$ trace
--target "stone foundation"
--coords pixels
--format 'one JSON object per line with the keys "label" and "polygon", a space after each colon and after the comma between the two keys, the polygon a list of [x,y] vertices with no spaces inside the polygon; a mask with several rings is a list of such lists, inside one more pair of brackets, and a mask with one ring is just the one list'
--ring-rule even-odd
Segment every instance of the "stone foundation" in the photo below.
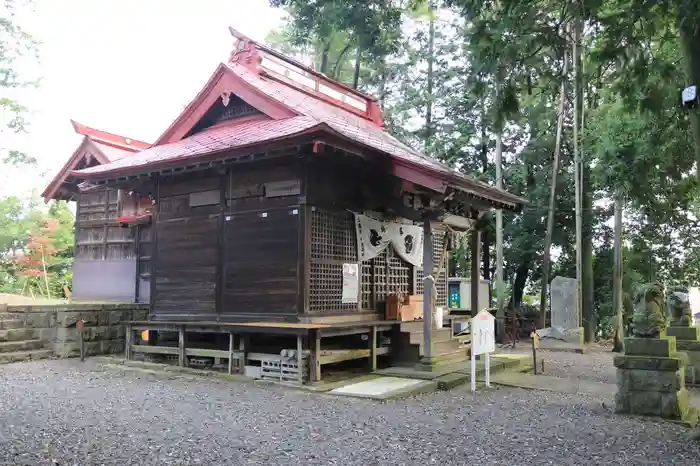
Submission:
{"label": "stone foundation", "polygon": [[677,349],[686,353],[688,362],[685,373],[686,377],[686,384],[695,386],[700,385],[700,328],[693,327],[689,324],[674,324],[666,330],[666,335],[675,337],[676,341]]}
{"label": "stone foundation", "polygon": [[149,309],[147,304],[87,304],[26,306],[0,305],[0,342],[6,342],[5,351],[0,348],[0,362],[5,361],[9,362],[19,360],[11,354],[21,353],[31,360],[37,353],[62,358],[80,356],[79,338],[79,330],[75,327],[79,318],[84,320],[83,336],[87,355],[109,354],[123,352],[125,344],[125,329],[123,323],[130,320],[147,320]]}
{"label": "stone foundation", "polygon": [[617,380],[618,392],[615,398],[615,409],[617,413],[652,416],[693,424],[697,422],[697,411],[689,409],[689,394],[685,387],[685,375],[688,358],[686,354],[677,351],[675,336],[666,336],[657,339],[647,338],[625,338],[625,355],[615,357],[614,363],[617,368]]}

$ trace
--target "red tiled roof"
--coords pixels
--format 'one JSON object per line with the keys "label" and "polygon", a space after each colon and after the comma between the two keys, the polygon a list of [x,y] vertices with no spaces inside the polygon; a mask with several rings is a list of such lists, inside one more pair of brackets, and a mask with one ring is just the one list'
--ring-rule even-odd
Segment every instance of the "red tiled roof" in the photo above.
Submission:
{"label": "red tiled roof", "polygon": [[272,77],[259,74],[240,64],[223,65],[225,72],[232,73],[258,92],[272,100],[287,107],[299,116],[261,122],[253,121],[213,128],[173,143],[156,146],[128,158],[111,163],[78,171],[76,175],[89,177],[103,175],[185,160],[204,155],[276,140],[311,131],[315,126],[319,130],[329,130],[351,141],[387,154],[399,162],[418,168],[459,185],[460,189],[479,196],[488,191],[490,196],[514,205],[523,204],[523,200],[502,190],[477,181],[432,158],[414,150],[402,143],[371,121],[300,90],[282,83]]}
{"label": "red tiled roof", "polygon": [[[472,194],[515,207],[526,203],[523,199],[475,180],[428,156],[412,149],[384,131],[380,108],[376,100],[334,81],[310,68],[264,46],[232,29],[231,35],[237,39],[228,64],[221,64],[203,89],[158,140],[155,146],[131,157],[120,159],[104,165],[74,172],[79,177],[94,177],[127,174],[196,158],[202,156],[280,139],[312,131],[324,132],[346,139],[352,143],[384,153],[393,159],[394,174],[410,181],[442,191],[449,185]],[[226,98],[231,92],[259,110],[271,120],[242,121],[212,128],[185,138],[184,137],[218,98]]]}
{"label": "red tiled roof", "polygon": [[130,157],[121,159],[106,165],[95,166],[75,172],[80,175],[89,175],[115,172],[164,163],[184,162],[195,157],[248,146],[264,142],[269,142],[306,132],[319,125],[315,119],[304,116],[300,116],[281,120],[253,120],[240,123],[233,123],[213,127],[174,143],[155,146]]}

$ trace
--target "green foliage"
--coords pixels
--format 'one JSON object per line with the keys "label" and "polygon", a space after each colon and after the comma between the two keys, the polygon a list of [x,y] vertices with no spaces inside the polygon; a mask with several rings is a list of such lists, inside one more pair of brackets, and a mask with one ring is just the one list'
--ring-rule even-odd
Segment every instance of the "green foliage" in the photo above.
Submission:
{"label": "green foliage", "polygon": [[[678,104],[679,92],[700,70],[700,48],[687,38],[700,33],[700,3],[687,0],[585,0],[581,2],[562,2],[551,0],[463,0],[405,2],[326,0],[277,0],[291,15],[283,43],[307,45],[319,60],[324,50],[330,63],[343,49],[342,44],[373,34],[374,40],[362,42],[362,50],[373,50],[362,61],[362,89],[380,96],[387,127],[406,142],[482,181],[495,183],[495,133],[503,133],[503,187],[531,201],[521,214],[504,217],[505,277],[515,304],[527,293],[538,294],[558,110],[558,99],[562,78],[569,89],[564,119],[563,140],[555,204],[552,276],[576,276],[573,155],[573,66],[563,75],[564,58],[571,55],[573,20],[583,20],[581,79],[579,97],[584,109],[581,143],[585,166],[584,236],[590,239],[583,251],[592,264],[593,306],[601,332],[606,330],[615,312],[612,301],[613,242],[611,201],[617,193],[624,198],[623,271],[623,301],[625,321],[630,322],[635,285],[662,279],[666,284],[696,285],[700,283],[700,193],[696,176],[698,139],[693,137],[694,118]],[[471,260],[465,247],[453,250],[453,263],[466,273]],[[494,239],[493,215],[487,215],[486,237]],[[344,74],[336,75],[348,80],[354,64],[350,61]],[[338,34],[344,39],[327,47]],[[432,73],[426,73],[428,61],[434,64]]]}
{"label": "green foliage", "polygon": [[[0,127],[0,135],[4,131],[16,133],[25,131],[27,124],[26,116],[28,109],[17,100],[17,90],[36,84],[24,79],[16,69],[17,62],[20,58],[32,54],[36,54],[36,41],[16,22],[17,2],[13,0],[2,0],[0,7],[0,109],[3,113],[2,129]],[[5,153],[0,155],[0,164],[17,165],[36,165],[36,159],[19,151],[5,147],[0,150]]]}
{"label": "green foliage", "polygon": [[54,298],[64,295],[63,288],[72,286],[72,262],[74,243],[74,217],[64,201],[52,203],[46,211],[37,201],[12,197],[0,198],[0,292],[5,293],[44,296],[50,295]]}

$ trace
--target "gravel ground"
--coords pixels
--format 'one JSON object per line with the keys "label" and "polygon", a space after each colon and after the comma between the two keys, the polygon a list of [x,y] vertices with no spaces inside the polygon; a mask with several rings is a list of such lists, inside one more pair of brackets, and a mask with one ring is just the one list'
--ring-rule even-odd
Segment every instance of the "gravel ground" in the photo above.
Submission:
{"label": "gravel ground", "polygon": [[606,348],[595,348],[584,354],[568,352],[540,351],[539,357],[544,359],[544,374],[559,377],[570,377],[585,380],[589,380],[607,383],[616,383],[616,369],[613,364],[613,358],[618,354],[613,352]]}
{"label": "gravel ground", "polygon": [[608,400],[511,389],[484,391],[473,396],[464,388],[386,403],[302,392],[282,387],[256,386],[252,384],[145,374],[105,368],[95,362],[68,361],[18,363],[0,367],[0,464],[25,465],[156,465],[179,464],[223,465],[395,465],[430,464],[453,465],[696,465],[700,456],[700,443],[688,442],[689,431],[676,425],[612,415]]}

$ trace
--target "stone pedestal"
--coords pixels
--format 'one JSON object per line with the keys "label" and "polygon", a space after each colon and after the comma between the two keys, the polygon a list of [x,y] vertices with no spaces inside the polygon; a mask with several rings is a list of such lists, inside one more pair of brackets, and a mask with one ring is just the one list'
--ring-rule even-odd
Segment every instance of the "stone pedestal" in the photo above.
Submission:
{"label": "stone pedestal", "polygon": [[700,385],[700,327],[692,327],[690,322],[685,323],[674,323],[666,330],[665,335],[675,337],[676,341],[677,350],[686,353],[688,362],[685,372],[686,384],[695,386]]}
{"label": "stone pedestal", "polygon": [[685,387],[685,371],[687,363],[687,355],[677,352],[675,336],[665,336],[661,338],[625,338],[625,355],[615,357],[614,363],[617,368],[617,378],[618,392],[615,398],[615,412],[639,415],[657,416],[666,419],[696,425],[698,418],[697,410],[689,408],[689,394]]}

